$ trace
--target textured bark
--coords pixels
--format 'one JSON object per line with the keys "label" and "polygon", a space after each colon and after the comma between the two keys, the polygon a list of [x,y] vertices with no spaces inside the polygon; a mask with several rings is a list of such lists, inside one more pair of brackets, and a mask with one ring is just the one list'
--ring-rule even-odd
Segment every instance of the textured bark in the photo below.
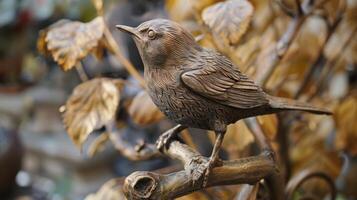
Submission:
{"label": "textured bark", "polygon": [[[144,171],[134,172],[125,179],[124,188],[124,193],[128,199],[173,199],[201,189],[201,181],[193,182],[191,175],[191,171],[197,168],[197,162],[192,162],[193,160],[202,159],[209,159],[202,156],[196,151],[185,144],[177,141],[173,141],[164,153],[170,157],[181,161],[184,165],[184,169],[180,171],[165,175],[151,172]],[[217,167],[213,168],[208,180],[207,187],[220,185],[239,184],[244,183],[253,184],[272,174],[277,170],[272,152],[268,151],[264,151],[261,155],[250,157],[229,161],[222,161]]]}

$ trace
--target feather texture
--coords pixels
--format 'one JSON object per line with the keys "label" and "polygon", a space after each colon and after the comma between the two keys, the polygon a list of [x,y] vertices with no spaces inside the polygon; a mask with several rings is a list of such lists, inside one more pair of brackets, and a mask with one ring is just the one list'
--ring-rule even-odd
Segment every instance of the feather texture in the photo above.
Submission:
{"label": "feather texture", "polygon": [[186,71],[181,75],[181,79],[184,84],[193,91],[205,97],[218,103],[237,108],[244,109],[257,107],[270,103],[266,95],[259,86],[256,85],[253,81],[243,74],[225,57],[216,52],[206,50],[207,54],[201,55],[199,65],[197,66],[193,66],[191,70]]}

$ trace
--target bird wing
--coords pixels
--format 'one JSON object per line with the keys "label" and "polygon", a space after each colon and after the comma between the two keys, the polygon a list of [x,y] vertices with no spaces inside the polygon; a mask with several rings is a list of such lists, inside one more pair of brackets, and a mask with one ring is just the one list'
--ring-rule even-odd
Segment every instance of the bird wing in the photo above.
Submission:
{"label": "bird wing", "polygon": [[199,66],[192,67],[192,69],[181,74],[181,80],[186,86],[195,92],[205,97],[218,103],[237,108],[246,109],[261,106],[270,103],[264,91],[245,75],[235,68],[231,62],[225,57],[221,55],[215,54],[212,59],[212,55],[203,60]]}

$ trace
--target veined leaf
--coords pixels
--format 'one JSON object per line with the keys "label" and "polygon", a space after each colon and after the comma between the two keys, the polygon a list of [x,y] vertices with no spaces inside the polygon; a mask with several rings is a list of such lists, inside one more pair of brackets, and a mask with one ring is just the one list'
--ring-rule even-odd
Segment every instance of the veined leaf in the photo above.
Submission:
{"label": "veined leaf", "polygon": [[241,37],[246,31],[251,20],[253,13],[253,6],[249,1],[245,0],[227,0],[229,1],[220,2],[208,7],[203,10],[202,14],[202,18],[205,24],[210,28],[213,33],[218,35],[228,44],[237,44]]}
{"label": "veined leaf", "polygon": [[80,147],[92,131],[100,128],[113,119],[119,103],[120,97],[120,91],[119,91],[123,84],[122,80],[103,78],[97,78],[85,82],[77,86],[67,101],[65,107],[65,111],[63,115],[63,121],[66,127],[66,129],[73,142]]}
{"label": "veined leaf", "polygon": [[94,53],[98,55],[100,50],[102,50],[104,41],[104,30],[105,26],[104,21],[102,17],[98,17],[87,23],[84,23],[76,21],[65,20],[61,20],[52,25],[46,29],[42,30],[39,37],[37,44],[38,48],[40,52],[46,55],[51,55],[53,58],[64,71],[71,69],[78,62],[85,57],[90,53]]}

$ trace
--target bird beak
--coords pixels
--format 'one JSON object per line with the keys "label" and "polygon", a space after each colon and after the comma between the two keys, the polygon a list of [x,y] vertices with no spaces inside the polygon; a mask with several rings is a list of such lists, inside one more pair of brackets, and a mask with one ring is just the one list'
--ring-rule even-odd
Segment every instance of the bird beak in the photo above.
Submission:
{"label": "bird beak", "polygon": [[135,28],[123,25],[116,25],[116,28],[120,30],[121,31],[128,33],[131,35],[132,35],[141,40],[141,38],[136,29]]}

